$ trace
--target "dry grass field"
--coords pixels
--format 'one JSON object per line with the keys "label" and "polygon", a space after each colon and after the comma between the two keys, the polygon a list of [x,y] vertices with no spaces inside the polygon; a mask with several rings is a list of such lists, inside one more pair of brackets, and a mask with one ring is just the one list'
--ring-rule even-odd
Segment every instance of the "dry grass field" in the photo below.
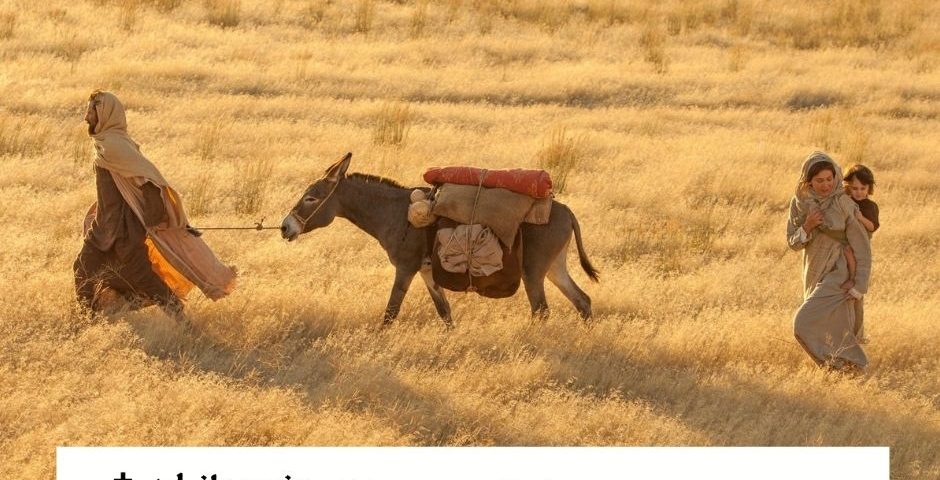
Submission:
{"label": "dry grass field", "polygon": [[[417,0],[413,1],[231,0],[0,1],[0,353],[0,478],[47,478],[53,475],[56,445],[890,445],[892,476],[899,479],[940,478],[940,288],[940,4],[929,1],[644,1]],[[393,328],[377,330],[394,273],[378,243],[342,219],[289,245],[275,232],[205,232],[206,241],[241,273],[240,288],[215,304],[194,292],[187,307],[194,327],[188,331],[154,308],[93,322],[75,311],[71,266],[81,244],[80,219],[95,196],[90,143],[81,120],[87,95],[94,87],[112,90],[127,104],[130,132],[181,193],[197,226],[249,225],[261,217],[276,226],[304,189],[339,154],[354,152],[352,169],[418,186],[427,166],[547,167],[564,186],[557,196],[577,213],[589,255],[603,275],[592,285],[569,254],[571,274],[593,298],[595,319],[584,324],[555,287],[547,287],[554,314],[545,321],[531,321],[524,293],[500,301],[452,292],[456,329],[445,332],[423,287],[416,281]],[[791,315],[801,301],[800,256],[785,247],[786,206],[806,154],[823,148],[845,166],[861,161],[875,171],[883,227],[873,240],[875,274],[866,303],[871,365],[866,375],[852,379],[819,371],[793,340]]]}

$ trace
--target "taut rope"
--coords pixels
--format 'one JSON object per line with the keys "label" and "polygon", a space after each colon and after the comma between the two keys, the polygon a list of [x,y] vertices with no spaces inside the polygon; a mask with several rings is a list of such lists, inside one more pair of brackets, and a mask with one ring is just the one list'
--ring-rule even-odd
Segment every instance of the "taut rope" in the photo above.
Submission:
{"label": "taut rope", "polygon": [[264,218],[262,218],[251,227],[190,227],[196,230],[202,231],[217,230],[254,230],[258,231],[265,230],[271,230],[273,229],[280,230],[280,227],[269,227],[263,225]]}

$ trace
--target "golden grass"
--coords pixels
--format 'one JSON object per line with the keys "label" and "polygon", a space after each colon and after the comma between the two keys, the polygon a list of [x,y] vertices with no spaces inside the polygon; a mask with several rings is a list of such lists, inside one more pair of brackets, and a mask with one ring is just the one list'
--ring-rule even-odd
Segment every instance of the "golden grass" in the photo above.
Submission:
{"label": "golden grass", "polygon": [[13,37],[15,31],[17,16],[15,12],[4,12],[0,12],[0,39],[8,39]]}
{"label": "golden grass", "polygon": [[128,31],[132,30],[138,18],[140,6],[140,0],[120,0],[120,16],[119,23],[122,29]]}
{"label": "golden grass", "polygon": [[361,33],[368,33],[372,28],[375,15],[375,0],[358,0],[355,15],[355,31]]}
{"label": "golden grass", "polygon": [[234,27],[240,24],[241,0],[205,0],[204,3],[206,11],[206,19],[211,24],[223,27]]}
{"label": "golden grass", "polygon": [[[669,63],[669,59],[665,50],[666,36],[658,25],[653,24],[646,27],[641,34],[640,43],[644,51],[644,59],[653,65],[656,72],[662,74],[667,72]],[[679,33],[676,30],[675,34]]]}
{"label": "golden grass", "polygon": [[585,136],[569,136],[565,127],[556,127],[547,136],[544,147],[536,153],[539,168],[544,169],[550,173],[553,181],[553,189],[558,195],[565,192],[569,175],[585,160],[587,156]]}
{"label": "golden grass", "polygon": [[[188,215],[197,217],[210,213],[213,207],[213,203],[217,200],[218,191],[215,176],[212,168],[206,168],[195,178],[187,190],[188,193],[185,206]],[[260,196],[261,192],[256,188],[252,192],[256,196]],[[260,202],[248,200],[241,205],[245,205]],[[251,205],[248,210],[257,210],[257,206]],[[257,185],[262,182],[256,179],[252,184]]]}
{"label": "golden grass", "polygon": [[238,167],[232,193],[234,200],[233,204],[236,213],[252,215],[258,212],[263,206],[268,187],[271,182],[272,165],[269,159],[264,156],[263,152],[259,152],[257,158],[247,159],[244,164]]}
{"label": "golden grass", "polygon": [[183,0],[153,0],[153,3],[157,10],[164,13],[170,12],[177,8],[183,4]]}
{"label": "golden grass", "polygon": [[405,104],[391,103],[385,103],[375,115],[373,130],[373,143],[376,145],[384,145],[401,146],[407,141],[407,137],[414,119],[414,114],[409,106]]}
{"label": "golden grass", "polygon": [[418,38],[422,36],[427,25],[428,12],[429,4],[429,0],[416,0],[411,18],[411,29],[410,34],[412,38]]}
{"label": "golden grass", "polygon": [[[0,474],[8,479],[53,476],[55,445],[305,445],[342,444],[463,445],[889,445],[894,479],[940,477],[940,367],[935,352],[940,304],[940,196],[940,71],[935,56],[940,8],[935,2],[829,2],[821,1],[616,2],[430,1],[420,37],[412,34],[416,4],[376,1],[368,34],[356,33],[357,2],[285,1],[279,11],[264,1],[140,1],[132,29],[121,29],[121,2],[52,0],[23,9],[23,2],[0,2],[0,12],[12,12],[12,34],[0,36],[0,218],[4,233],[0,272]],[[378,174],[415,186],[427,165],[468,164],[490,168],[535,167],[554,127],[588,136],[587,159],[571,169],[559,199],[577,213],[587,250],[604,279],[591,285],[572,261],[572,275],[594,299],[595,320],[585,325],[558,291],[548,286],[551,319],[533,323],[524,293],[502,301],[450,294],[457,328],[445,333],[423,288],[416,282],[394,327],[377,331],[394,272],[376,241],[341,219],[288,245],[273,232],[205,232],[207,242],[241,273],[239,290],[218,303],[194,294],[187,306],[194,328],[186,331],[154,308],[94,322],[74,310],[71,264],[81,245],[80,222],[95,193],[80,117],[89,89],[113,89],[128,106],[129,131],[182,195],[196,226],[248,225],[264,215],[273,226],[337,155],[353,151],[352,170]],[[800,301],[799,257],[784,246],[785,208],[804,155],[824,147],[844,166],[860,160],[876,172],[883,227],[874,237],[874,276],[866,305],[872,365],[863,378],[845,378],[818,371],[791,338],[791,314]],[[407,105],[410,121],[400,143],[376,142],[383,105]],[[225,29],[207,19],[211,5],[239,6]],[[655,28],[668,69],[648,59]],[[237,204],[236,192],[251,190],[251,205]]]}
{"label": "golden grass", "polygon": [[304,23],[307,28],[312,28],[321,22],[325,16],[327,11],[327,0],[309,0],[301,12],[301,17]]}

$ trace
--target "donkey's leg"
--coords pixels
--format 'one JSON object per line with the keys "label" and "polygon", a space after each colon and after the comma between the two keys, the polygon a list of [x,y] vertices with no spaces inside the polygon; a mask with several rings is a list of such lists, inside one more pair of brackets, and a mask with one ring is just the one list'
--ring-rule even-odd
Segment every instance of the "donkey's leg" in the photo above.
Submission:
{"label": "donkey's leg", "polygon": [[409,287],[414,277],[417,272],[407,269],[397,268],[396,271],[394,283],[391,291],[389,300],[384,315],[383,326],[388,326],[398,315],[402,304]]}
{"label": "donkey's leg", "polygon": [[578,286],[573,280],[567,270],[566,262],[567,252],[567,245],[561,250],[552,262],[547,275],[550,281],[559,288],[564,295],[568,298],[579,312],[583,319],[587,319],[591,317],[592,313],[590,297],[583,291]]}
{"label": "donkey's leg", "polygon": [[549,316],[549,309],[544,288],[544,281],[549,265],[547,260],[538,254],[552,247],[545,247],[549,240],[544,236],[537,236],[528,238],[524,237],[523,260],[523,274],[522,279],[531,308],[533,318],[544,320]]}
{"label": "donkey's leg", "polygon": [[543,319],[547,318],[549,311],[544,289],[544,274],[530,274],[530,272],[524,272],[523,277],[523,281],[526,293],[530,303],[533,318]]}
{"label": "donkey's leg", "polygon": [[439,286],[434,282],[432,273],[430,260],[426,260],[422,265],[420,271],[421,276],[433,301],[438,314],[445,324],[447,328],[453,328],[450,305],[445,296],[444,289]]}

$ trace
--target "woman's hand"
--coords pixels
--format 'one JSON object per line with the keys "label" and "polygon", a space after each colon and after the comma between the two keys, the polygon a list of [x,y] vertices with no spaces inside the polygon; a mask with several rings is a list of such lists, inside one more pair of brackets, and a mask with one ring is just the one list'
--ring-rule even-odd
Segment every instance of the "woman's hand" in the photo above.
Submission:
{"label": "woman's hand", "polygon": [[866,218],[863,215],[860,210],[856,209],[855,212],[855,216],[857,220],[861,221]]}
{"label": "woman's hand", "polygon": [[802,227],[806,234],[809,234],[815,228],[823,222],[823,214],[821,210],[816,209],[811,212],[806,218]]}
{"label": "woman's hand", "polygon": [[845,292],[844,296],[845,300],[858,300],[862,298],[862,294],[855,289],[855,283],[853,279],[850,279],[840,285],[840,289]]}

